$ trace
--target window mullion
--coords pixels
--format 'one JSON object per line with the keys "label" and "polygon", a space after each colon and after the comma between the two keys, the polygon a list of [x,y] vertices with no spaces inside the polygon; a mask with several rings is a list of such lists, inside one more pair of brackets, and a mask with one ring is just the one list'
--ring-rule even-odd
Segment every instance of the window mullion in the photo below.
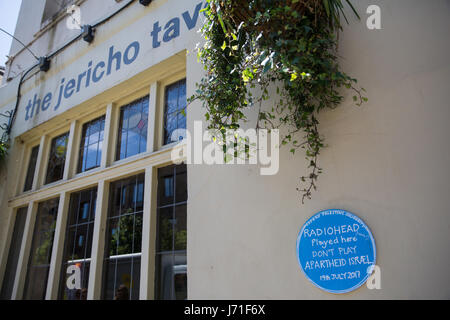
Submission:
{"label": "window mullion", "polygon": [[155,261],[156,257],[155,253],[156,239],[156,181],[153,177],[153,167],[150,166],[145,169],[145,175],[143,192],[144,196],[142,219],[141,260],[140,283],[140,288],[139,299],[144,300],[154,299],[155,287],[154,288],[155,270]]}
{"label": "window mullion", "polygon": [[27,271],[28,271],[28,265],[34,230],[38,208],[38,203],[34,201],[29,203],[22,242],[18,261],[13,290],[12,296],[12,300],[17,300],[21,299],[23,295]]}
{"label": "window mullion", "polygon": [[[114,137],[118,135],[114,135],[117,130],[117,121],[115,121],[117,113],[117,108],[115,108],[114,104],[111,103],[107,105],[104,126],[104,135],[102,145],[102,153],[100,163],[100,168],[105,168],[109,165],[111,160],[115,155],[115,148],[112,147],[115,145]],[[109,154],[112,153],[112,155]]]}
{"label": "window mullion", "polygon": [[75,142],[78,130],[78,120],[73,120],[70,127],[69,135],[66,152],[66,157],[64,167],[63,176],[63,180],[66,180],[70,178],[73,174],[73,170],[75,159],[77,147],[76,148]]}
{"label": "window mullion", "polygon": [[65,235],[65,228],[67,225],[68,212],[69,204],[69,194],[66,192],[62,192],[60,195],[56,224],[51,255],[50,264],[49,274],[48,278],[46,296],[46,300],[53,300],[57,299],[59,285],[61,265],[63,256]]}
{"label": "window mullion", "polygon": [[98,184],[96,205],[93,236],[91,254],[91,259],[88,290],[88,300],[99,300],[101,297],[102,275],[105,249],[105,233],[107,218],[107,211],[109,195],[109,187],[110,183],[101,179]]}
{"label": "window mullion", "polygon": [[147,152],[153,153],[156,148],[155,144],[156,128],[156,120],[157,98],[157,94],[160,86],[159,82],[155,82],[151,84],[150,89],[149,99],[148,116],[147,127],[148,125],[147,132]]}

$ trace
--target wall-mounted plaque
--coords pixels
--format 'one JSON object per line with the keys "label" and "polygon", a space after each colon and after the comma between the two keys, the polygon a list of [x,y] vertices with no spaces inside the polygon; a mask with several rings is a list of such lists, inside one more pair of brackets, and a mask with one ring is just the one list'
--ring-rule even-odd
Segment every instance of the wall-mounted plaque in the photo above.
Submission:
{"label": "wall-mounted plaque", "polygon": [[335,293],[346,293],[356,289],[366,282],[371,273],[376,260],[376,248],[374,239],[370,230],[362,220],[353,214],[343,210],[331,209],[319,212],[310,218],[303,226],[297,238],[297,255],[300,266],[307,278],[316,286],[328,292]]}

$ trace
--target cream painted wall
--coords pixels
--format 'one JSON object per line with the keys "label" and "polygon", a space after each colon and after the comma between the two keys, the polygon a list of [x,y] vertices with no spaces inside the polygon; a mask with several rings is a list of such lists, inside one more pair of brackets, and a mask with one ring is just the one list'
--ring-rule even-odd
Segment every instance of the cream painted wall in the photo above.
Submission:
{"label": "cream painted wall", "polygon": [[[362,17],[362,22],[353,21],[340,35],[340,51],[343,69],[358,80],[368,93],[369,102],[358,108],[348,98],[337,110],[320,113],[321,129],[329,146],[323,151],[319,160],[324,172],[319,178],[319,190],[303,206],[297,188],[300,177],[307,171],[301,152],[293,156],[286,148],[280,152],[280,170],[276,176],[260,176],[258,166],[222,166],[188,165],[189,198],[188,211],[188,287],[190,299],[362,299],[450,298],[450,253],[450,202],[448,198],[450,187],[450,151],[448,147],[450,111],[448,100],[450,68],[448,61],[450,42],[448,38],[450,2],[445,0],[422,1],[414,0],[380,1],[354,1]],[[121,84],[129,78],[138,87],[141,73],[172,55],[189,50],[186,63],[189,95],[195,91],[195,83],[201,79],[202,67],[198,64],[194,48],[201,36],[194,31],[182,33],[180,38],[157,52],[142,41],[151,41],[149,34],[154,18],[163,22],[187,9],[192,10],[199,0],[175,1],[155,0],[154,9],[134,6],[109,22],[107,29],[99,30],[94,47],[79,41],[60,56],[44,79],[35,74],[23,87],[23,101],[33,96],[42,80],[47,81],[40,91],[56,90],[61,77],[76,77],[91,58],[105,59],[109,46],[114,45],[122,50],[137,36],[141,42],[140,60],[96,87],[92,87],[70,100],[55,114],[41,114],[32,131],[26,131],[34,126],[23,121],[23,103],[18,116],[14,133],[28,139],[35,138],[55,125],[68,124],[76,112],[104,105],[109,98],[130,90],[130,86]],[[381,290],[369,290],[364,286],[352,293],[341,295],[328,294],[312,286],[303,275],[297,262],[295,247],[297,235],[304,222],[315,213],[326,208],[341,208],[353,212],[365,221],[374,235],[377,247],[377,263],[381,268]],[[4,250],[9,217],[7,200],[14,196],[14,183],[21,157],[22,147],[16,146],[9,160],[8,180],[4,171],[0,174],[0,257],[7,257]],[[370,4],[379,4],[382,15],[382,30],[367,30],[365,9]],[[0,88],[0,112],[14,105],[14,84]],[[204,111],[196,101],[188,108],[188,129],[192,130],[194,119],[203,120]],[[254,125],[256,113],[250,111],[250,126]],[[42,42],[42,50],[52,42]],[[130,33],[131,28],[140,32]]]}
{"label": "cream painted wall", "polygon": [[[450,298],[450,203],[449,199],[450,181],[450,126],[450,111],[448,99],[450,70],[449,57],[450,1],[371,1],[354,1],[362,17],[362,22],[353,21],[340,35],[340,52],[343,69],[358,80],[368,93],[369,102],[360,107],[352,106],[351,95],[334,111],[320,113],[321,130],[329,146],[321,154],[319,161],[324,172],[319,178],[317,192],[303,206],[297,189],[300,177],[307,172],[301,152],[293,156],[287,147],[280,152],[280,170],[276,176],[260,176],[258,166],[221,166],[189,165],[188,170],[189,195],[188,214],[188,247],[189,299],[409,299]],[[330,208],[340,208],[353,212],[366,222],[375,237],[377,249],[377,264],[381,269],[381,290],[369,290],[365,285],[351,293],[340,295],[326,293],[313,286],[302,273],[296,258],[296,238],[304,222],[317,211]],[[381,30],[367,30],[365,10],[372,3],[381,7]],[[188,90],[194,90],[193,83],[201,78],[195,56],[188,57]],[[188,112],[188,123],[201,118],[204,111],[197,102]]]}

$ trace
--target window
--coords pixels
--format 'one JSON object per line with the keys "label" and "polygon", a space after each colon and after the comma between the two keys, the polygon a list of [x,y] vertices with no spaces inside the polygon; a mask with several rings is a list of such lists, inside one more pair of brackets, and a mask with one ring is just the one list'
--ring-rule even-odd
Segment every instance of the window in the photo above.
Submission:
{"label": "window", "polygon": [[46,184],[54,182],[62,179],[63,177],[67,148],[69,134],[68,132],[64,134],[54,138],[52,141],[51,146],[48,167],[47,166]]}
{"label": "window", "polygon": [[4,277],[2,288],[1,287],[0,299],[11,299],[12,292],[16,273],[19,255],[21,247],[22,240],[25,224],[27,213],[27,207],[24,207],[17,210],[11,242]]}
{"label": "window", "polygon": [[23,298],[26,300],[41,300],[45,299],[46,290],[53,243],[58,209],[59,199],[58,198],[46,201],[39,204],[35,224],[32,241],[27,275],[25,285],[24,294]]}
{"label": "window", "polygon": [[187,260],[186,256],[187,242],[187,206],[187,178],[186,165],[173,165],[158,170],[158,194],[157,217],[156,269],[156,299],[179,299],[177,300],[187,299]]}
{"label": "window", "polygon": [[24,190],[24,192],[28,191],[32,189],[33,182],[37,159],[39,151],[39,145],[36,146],[32,148],[28,166],[25,183]]}
{"label": "window", "polygon": [[102,153],[102,146],[104,135],[105,116],[101,117],[93,120],[83,125],[82,134],[77,172],[80,173],[100,166],[101,159]]}
{"label": "window", "polygon": [[177,129],[186,129],[186,117],[185,115],[187,102],[186,101],[186,79],[184,79],[166,87],[165,98],[164,126],[164,144],[168,144],[172,142],[177,141],[171,138],[173,132]]}
{"label": "window", "polygon": [[45,4],[44,12],[42,20],[42,22],[44,22],[50,19],[54,19],[58,14],[64,10],[75,1],[73,0],[47,0]]}
{"label": "window", "polygon": [[148,95],[131,103],[121,108],[118,136],[118,142],[116,154],[116,160],[123,159],[146,151],[147,139],[148,115],[149,101],[149,97]]}
{"label": "window", "polygon": [[142,223],[144,192],[144,173],[139,175],[111,183],[106,240],[103,288],[103,299],[128,300],[133,300],[139,298],[142,231]]}
{"label": "window", "polygon": [[60,285],[59,298],[66,300],[86,300],[87,296],[89,274],[95,213],[97,193],[97,188],[91,189],[71,194],[66,233],[65,245],[62,266],[62,272]]}

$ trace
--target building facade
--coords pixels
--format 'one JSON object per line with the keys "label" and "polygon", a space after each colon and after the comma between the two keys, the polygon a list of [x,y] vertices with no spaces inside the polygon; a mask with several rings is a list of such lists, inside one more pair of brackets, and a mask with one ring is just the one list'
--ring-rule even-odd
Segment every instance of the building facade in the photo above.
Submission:
{"label": "building facade", "polygon": [[[0,91],[0,113],[12,115],[9,155],[0,166],[0,278],[1,299],[379,299],[450,298],[450,203],[447,196],[450,189],[449,108],[447,93],[449,88],[449,1],[357,1],[355,5],[362,19],[351,21],[340,34],[339,49],[343,70],[356,77],[368,93],[369,103],[355,108],[349,95],[338,109],[319,114],[328,146],[322,152],[320,162],[324,170],[312,199],[303,204],[296,188],[307,166],[302,155],[280,148],[276,174],[260,175],[261,164],[211,165],[193,161],[184,153],[182,160],[174,162],[172,154],[187,142],[173,139],[176,128],[194,132],[198,123],[206,127],[201,101],[188,102],[204,72],[197,58],[195,46],[203,40],[200,32],[206,0],[153,0],[148,4],[127,0],[23,0],[15,34],[41,60],[37,60],[17,42],[13,42]],[[346,294],[330,294],[313,286],[302,272],[296,257],[296,240],[302,226],[315,212],[338,207],[355,213],[368,224],[376,241],[379,282],[375,289],[366,285]],[[381,9],[381,29],[369,29],[367,8],[374,3]],[[257,113],[250,110],[248,128],[254,126]]]}

